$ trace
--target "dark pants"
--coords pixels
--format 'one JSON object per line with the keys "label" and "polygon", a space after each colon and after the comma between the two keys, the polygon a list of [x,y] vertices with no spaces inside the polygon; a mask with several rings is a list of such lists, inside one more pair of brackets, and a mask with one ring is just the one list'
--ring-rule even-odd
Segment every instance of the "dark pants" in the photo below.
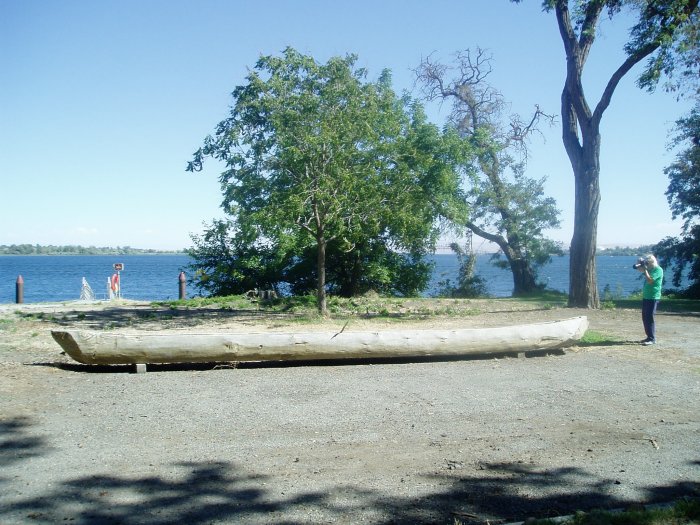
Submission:
{"label": "dark pants", "polygon": [[655,319],[654,317],[659,301],[651,299],[643,299],[642,304],[642,319],[646,335],[649,340],[654,341],[656,340],[655,333]]}

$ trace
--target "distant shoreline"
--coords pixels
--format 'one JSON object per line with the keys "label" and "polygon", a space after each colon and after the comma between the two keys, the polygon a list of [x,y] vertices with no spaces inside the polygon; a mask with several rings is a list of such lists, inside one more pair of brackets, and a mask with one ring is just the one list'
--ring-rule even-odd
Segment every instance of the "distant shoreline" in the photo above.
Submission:
{"label": "distant shoreline", "polygon": [[0,253],[0,257],[25,256],[23,257],[32,256],[40,257],[47,256],[112,256],[135,255],[151,255],[155,256],[162,255],[187,255],[187,251],[144,251],[142,252],[86,252],[64,253]]}
{"label": "distant shoreline", "polygon": [[[92,255],[109,255],[113,256],[130,255],[170,255],[187,254],[187,249],[173,250],[144,249],[127,247],[86,247],[70,245],[66,246],[48,246],[23,244],[24,245],[0,245],[0,256],[69,256]],[[638,256],[644,253],[649,253],[653,252],[653,246],[641,246],[637,247],[619,247],[598,249],[596,255],[601,256]],[[450,255],[454,253],[450,250],[436,250],[435,255]],[[494,255],[495,252],[476,252],[476,255]],[[569,250],[565,249],[562,254],[568,254]]]}
{"label": "distant shoreline", "polygon": [[19,245],[14,244],[12,245],[0,245],[0,256],[58,256],[103,255],[119,256],[124,255],[162,255],[185,254],[187,253],[185,249],[177,250],[168,250],[144,249],[128,247],[99,247],[91,246],[87,247],[72,245],[50,245],[46,246],[40,245],[23,244]]}

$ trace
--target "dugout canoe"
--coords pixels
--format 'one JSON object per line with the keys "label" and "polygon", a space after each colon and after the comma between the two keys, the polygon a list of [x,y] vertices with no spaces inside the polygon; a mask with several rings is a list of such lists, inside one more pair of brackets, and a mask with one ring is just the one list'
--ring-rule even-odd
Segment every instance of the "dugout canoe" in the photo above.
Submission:
{"label": "dugout canoe", "polygon": [[510,353],[563,348],[580,339],[588,327],[587,317],[581,316],[557,321],[501,327],[454,329],[440,329],[368,331],[359,332],[351,331],[288,333],[278,332],[254,333],[190,333],[176,332],[120,333],[76,330],[52,331],[52,336],[70,357],[83,364],[131,364],[266,361],[396,358],[435,356],[455,356],[496,353]]}

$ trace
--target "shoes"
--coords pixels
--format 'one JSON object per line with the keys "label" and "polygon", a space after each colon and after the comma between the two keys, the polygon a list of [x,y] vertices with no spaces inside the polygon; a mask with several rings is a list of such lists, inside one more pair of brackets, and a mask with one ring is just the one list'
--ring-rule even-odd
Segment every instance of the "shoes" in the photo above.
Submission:
{"label": "shoes", "polygon": [[640,343],[644,346],[656,345],[655,344],[657,343],[653,340],[648,339]]}

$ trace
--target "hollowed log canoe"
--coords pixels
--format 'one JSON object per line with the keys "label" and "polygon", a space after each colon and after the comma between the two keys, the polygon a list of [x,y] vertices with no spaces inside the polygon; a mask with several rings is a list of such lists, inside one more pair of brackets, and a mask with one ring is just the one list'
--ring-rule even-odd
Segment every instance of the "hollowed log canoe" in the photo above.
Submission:
{"label": "hollowed log canoe", "polygon": [[401,329],[378,331],[229,333],[146,332],[142,333],[121,333],[75,330],[52,330],[52,336],[69,356],[82,364],[134,364],[311,360],[402,358],[434,356],[462,356],[480,354],[511,353],[559,349],[573,344],[582,337],[588,326],[587,317],[582,316],[556,321],[500,327],[453,329]]}

